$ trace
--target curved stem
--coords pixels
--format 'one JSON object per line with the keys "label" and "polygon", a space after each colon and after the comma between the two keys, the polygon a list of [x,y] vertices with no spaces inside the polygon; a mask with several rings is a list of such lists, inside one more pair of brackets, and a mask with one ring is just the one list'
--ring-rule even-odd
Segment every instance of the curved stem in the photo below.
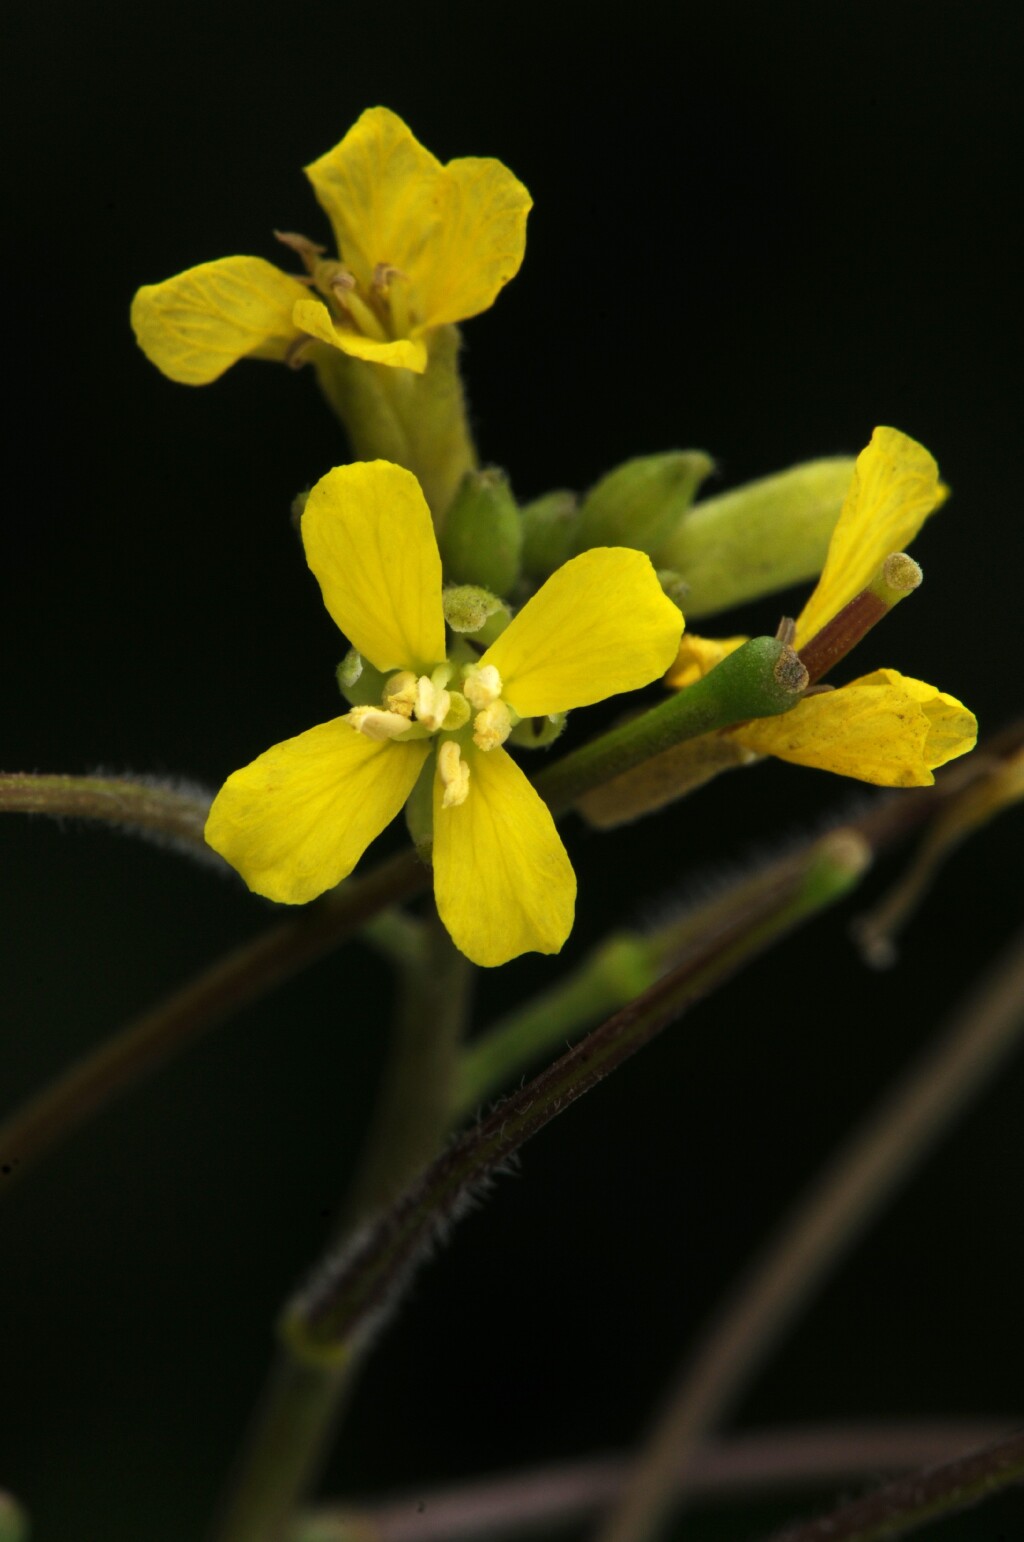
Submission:
{"label": "curved stem", "polygon": [[349,880],[337,890],[225,956],[89,1054],[9,1118],[0,1129],[0,1193],[114,1097],[155,1070],[163,1062],[248,1003],[260,997],[339,944],[363,922],[388,905],[410,896],[424,884],[424,871],[410,851],[390,860],[360,879]]}
{"label": "curved stem", "polygon": [[138,779],[50,774],[0,773],[0,813],[7,812],[90,819],[113,824],[136,833],[154,835],[190,848],[192,852],[221,867],[224,863],[205,843],[203,831],[213,794],[201,788],[176,787]]}
{"label": "curved stem", "polygon": [[[288,1532],[289,1542],[452,1542],[481,1538],[511,1538],[588,1519],[616,1499],[627,1477],[627,1458],[611,1454],[534,1470],[495,1475],[455,1486],[363,1505],[331,1504],[312,1510]],[[735,1497],[747,1492],[763,1493],[778,1489],[848,1483],[872,1474],[896,1473],[941,1461],[951,1452],[974,1448],[1002,1436],[1004,1425],[967,1421],[961,1423],[893,1424],[782,1429],[744,1434],[700,1447],[688,1480],[689,1491],[702,1497]]]}
{"label": "curved stem", "polygon": [[681,1467],[710,1429],[728,1410],[817,1286],[977,1090],[989,1078],[1024,1030],[1024,936],[1022,932],[985,982],[960,1011],[942,1039],[842,1149],[737,1286],[686,1363],[637,1461],[621,1504],[598,1533],[598,1542],[627,1542],[658,1536],[677,1486]]}
{"label": "curved stem", "polygon": [[[434,1157],[450,1123],[452,1086],[458,1041],[462,1037],[468,1004],[469,967],[433,914],[418,952],[405,958],[400,973],[395,1028],[379,1100],[339,1230],[340,1237],[397,1198],[403,1187]],[[359,1370],[360,1358],[313,1363],[295,1356],[286,1340],[281,1345],[216,1532],[217,1542],[269,1542],[281,1536],[288,1520],[313,1482]]]}
{"label": "curved stem", "polygon": [[984,1449],[891,1483],[863,1498],[810,1522],[798,1524],[773,1535],[769,1542],[893,1542],[933,1520],[974,1505],[1005,1488],[1024,1482],[1024,1432],[1019,1432]]}
{"label": "curved stem", "polygon": [[845,832],[836,832],[789,860],[776,891],[765,895],[761,912],[713,941],[706,951],[692,957],[607,1021],[450,1146],[389,1210],[365,1227],[344,1249],[328,1254],[287,1309],[282,1327],[298,1358],[340,1366],[360,1351],[395,1303],[416,1266],[442,1229],[465,1211],[467,1199],[533,1135],[682,1014],[685,1009],[799,921],[845,893],[865,869],[865,843]]}

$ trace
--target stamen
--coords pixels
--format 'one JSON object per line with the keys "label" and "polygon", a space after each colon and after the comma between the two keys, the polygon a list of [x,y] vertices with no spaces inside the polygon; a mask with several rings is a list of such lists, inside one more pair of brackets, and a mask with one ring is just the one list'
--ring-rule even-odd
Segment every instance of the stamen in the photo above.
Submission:
{"label": "stamen", "polygon": [[406,719],[412,717],[417,697],[417,680],[413,672],[406,670],[397,673],[388,679],[384,687],[383,698],[384,708],[390,712],[399,714]]}
{"label": "stamen", "polygon": [[374,741],[380,741],[396,739],[407,733],[412,725],[410,719],[398,713],[370,706],[359,706],[344,715],[344,720],[348,722],[352,728]]}
{"label": "stamen", "polygon": [[312,241],[308,238],[298,233],[289,231],[282,231],[274,229],[273,234],[276,239],[299,256],[311,276],[314,272],[318,257],[322,255],[326,247]]}
{"label": "stamen", "polygon": [[438,774],[444,789],[442,804],[444,808],[459,806],[465,802],[469,792],[470,771],[468,765],[462,760],[460,747],[455,740],[446,740],[439,747],[437,760]]}
{"label": "stamen", "polygon": [[503,700],[497,699],[478,712],[474,720],[473,741],[481,750],[488,751],[503,744],[508,737],[513,725],[510,710]]}
{"label": "stamen", "polygon": [[502,688],[501,676],[494,665],[469,665],[464,669],[463,692],[473,707],[479,710],[486,708],[501,696]]}
{"label": "stamen", "polygon": [[306,364],[308,355],[315,342],[314,338],[310,336],[303,336],[296,339],[291,343],[286,351],[284,361],[288,368],[297,370]]}
{"label": "stamen", "polygon": [[415,714],[418,721],[431,732],[438,730],[443,725],[451,706],[451,698],[449,692],[442,685],[425,676],[420,676],[416,683]]}

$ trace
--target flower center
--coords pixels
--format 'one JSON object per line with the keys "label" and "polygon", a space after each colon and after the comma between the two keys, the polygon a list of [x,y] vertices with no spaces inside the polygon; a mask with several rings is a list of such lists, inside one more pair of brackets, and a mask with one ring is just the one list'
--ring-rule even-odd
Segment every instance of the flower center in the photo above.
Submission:
{"label": "flower center", "polygon": [[420,319],[414,306],[409,277],[390,262],[378,262],[375,266],[369,284],[361,284],[350,267],[342,261],[323,258],[324,247],[295,232],[274,231],[275,237],[299,255],[309,275],[303,280],[319,290],[336,318],[368,338],[383,342],[409,338]]}
{"label": "flower center", "polygon": [[[462,757],[459,740],[471,734],[473,744],[485,753],[503,744],[519,718],[502,696],[502,680],[494,665],[456,664],[446,661],[428,674],[417,674],[410,670],[398,671],[385,681],[380,707],[365,705],[352,708],[345,718],[354,729],[375,740],[407,738],[416,739],[443,733],[447,736],[438,748],[438,773],[444,787],[445,808],[464,802],[469,788],[469,768]],[[452,687],[458,670],[457,687]]]}

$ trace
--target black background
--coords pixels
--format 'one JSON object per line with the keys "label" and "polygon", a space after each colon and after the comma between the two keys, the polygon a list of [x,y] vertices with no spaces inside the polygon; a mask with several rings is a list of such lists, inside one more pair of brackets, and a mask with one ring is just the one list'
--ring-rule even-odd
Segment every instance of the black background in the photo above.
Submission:
{"label": "black background", "polygon": [[[862,648],[857,671],[888,662],[963,697],[990,731],[1020,709],[1020,17],[1008,8],[963,3],[631,5],[600,20],[578,5],[197,5],[21,10],[8,15],[7,450],[3,763],[8,770],[128,770],[218,780],[270,744],[333,714],[337,635],[322,610],[287,518],[290,497],[346,454],[310,375],[247,364],[204,391],[170,385],[135,351],[126,316],[134,287],[234,251],[277,257],[272,226],[326,234],[300,167],[334,143],[367,104],[392,106],[437,156],[498,155],[534,193],[525,267],[490,312],[467,326],[466,375],[482,455],[508,467],[520,495],[586,484],[628,454],[697,444],[718,457],[722,488],[815,455],[858,451],[876,423],[895,423],[932,449],[956,495],[919,544],[925,587]],[[954,857],[890,974],[865,971],[832,913],[755,967],[548,1130],[422,1278],[363,1384],[327,1489],[368,1492],[607,1448],[636,1438],[675,1358],[775,1217],[1010,936],[1019,918],[1024,839],[1017,813]],[[3,1204],[1,1479],[37,1517],[36,1542],[175,1542],[198,1535],[261,1381],[276,1307],[317,1251],[360,1140],[381,1060],[387,986],[375,957],[356,943],[218,1032],[73,1140]],[[889,1210],[761,1376],[739,1413],[742,1425],[883,1415],[1022,1414],[1021,1064],[1009,1068]],[[6,820],[2,830],[5,882],[2,1103],[11,1107],[120,1023],[269,920],[269,907],[174,855],[99,831]],[[831,777],[770,764],[610,838],[568,830],[582,901],[564,963],[580,958],[612,922],[642,920],[861,795]],[[560,963],[529,958],[481,980],[475,1022],[555,976]],[[948,1538],[995,1542],[1021,1523],[1012,1502],[947,1526]],[[778,601],[726,617],[722,630],[774,628]],[[762,1521],[731,1514],[705,1533],[740,1540]]]}

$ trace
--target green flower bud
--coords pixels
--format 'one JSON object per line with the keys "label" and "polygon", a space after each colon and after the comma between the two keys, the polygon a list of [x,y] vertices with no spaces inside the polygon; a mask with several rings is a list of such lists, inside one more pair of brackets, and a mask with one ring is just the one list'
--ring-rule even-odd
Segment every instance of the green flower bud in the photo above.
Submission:
{"label": "green flower bud", "polygon": [[526,718],[517,723],[510,733],[508,742],[520,748],[546,748],[555,742],[565,728],[568,714],[563,712],[545,716]]}
{"label": "green flower bud", "polygon": [[854,472],[854,458],[843,457],[807,462],[699,503],[690,510],[656,552],[656,564],[681,572],[690,588],[684,611],[689,621],[815,577],[822,568],[830,539]]}
{"label": "green flower bud", "polygon": [[661,568],[657,570],[656,575],[666,596],[685,614],[687,607],[686,603],[689,593],[689,585],[683,576],[674,570]]}
{"label": "green flower bud", "polygon": [[[687,511],[702,481],[715,468],[712,459],[702,451],[677,451],[636,458],[612,470],[587,493],[580,509],[575,550],[607,545],[631,547],[654,554],[663,544]],[[676,562],[664,566],[679,567]]]}
{"label": "green flower bud", "polygon": [[495,468],[466,473],[447,514],[439,542],[446,576],[457,584],[482,586],[498,595],[508,594],[518,578],[523,534],[519,511],[504,473]]}
{"label": "green flower bud", "polygon": [[578,548],[576,542],[578,515],[578,497],[573,491],[555,490],[523,506],[521,513],[523,529],[522,564],[525,574],[540,582],[565,563]]}
{"label": "green flower bud", "polygon": [[511,612],[508,606],[490,591],[474,585],[460,585],[446,588],[441,595],[446,623],[453,632],[472,636],[489,646],[511,621]]}

